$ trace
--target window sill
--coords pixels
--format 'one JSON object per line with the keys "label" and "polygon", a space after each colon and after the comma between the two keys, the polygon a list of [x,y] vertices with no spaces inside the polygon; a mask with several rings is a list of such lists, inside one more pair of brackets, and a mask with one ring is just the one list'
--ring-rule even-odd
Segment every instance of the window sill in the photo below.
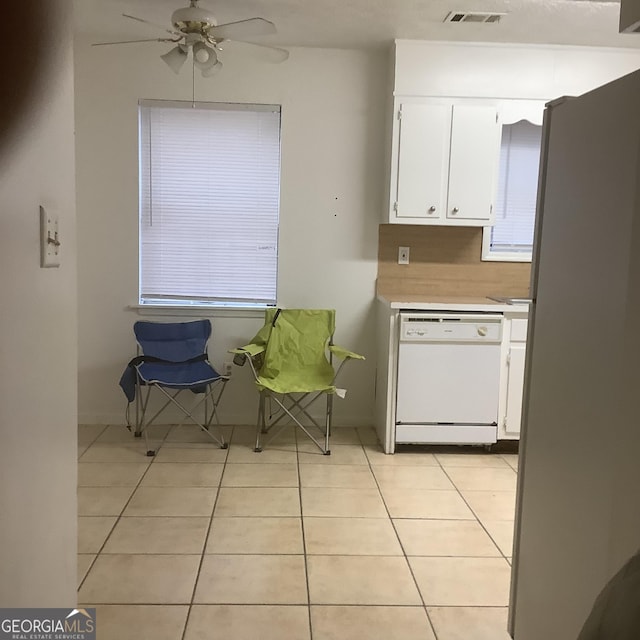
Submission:
{"label": "window sill", "polygon": [[266,305],[263,307],[252,306],[248,307],[244,306],[232,306],[216,307],[208,305],[187,305],[183,306],[177,305],[170,305],[134,304],[127,307],[128,310],[133,311],[142,316],[162,316],[195,317],[220,317],[253,318],[257,317],[262,318],[266,309],[271,308]]}
{"label": "window sill", "polygon": [[483,255],[482,254],[481,261],[498,262],[512,262],[529,263],[533,260],[531,254],[505,253],[493,253],[495,254]]}

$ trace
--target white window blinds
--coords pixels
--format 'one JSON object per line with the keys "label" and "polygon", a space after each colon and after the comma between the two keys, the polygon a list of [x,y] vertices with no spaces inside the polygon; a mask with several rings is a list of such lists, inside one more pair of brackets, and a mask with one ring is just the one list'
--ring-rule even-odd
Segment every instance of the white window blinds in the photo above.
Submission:
{"label": "white window blinds", "polygon": [[542,127],[523,120],[512,124],[502,126],[502,135],[498,187],[496,202],[496,225],[492,227],[490,253],[515,253],[530,254],[532,250],[537,193]]}
{"label": "white window blinds", "polygon": [[140,304],[275,304],[276,296],[280,169],[280,107],[270,105],[252,105],[142,101],[139,107],[140,146]]}

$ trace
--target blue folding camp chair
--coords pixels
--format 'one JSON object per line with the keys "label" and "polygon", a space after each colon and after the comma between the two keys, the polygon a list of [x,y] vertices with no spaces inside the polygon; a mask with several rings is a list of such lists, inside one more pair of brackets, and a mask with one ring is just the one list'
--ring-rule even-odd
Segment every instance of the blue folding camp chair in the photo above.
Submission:
{"label": "blue folding camp chair", "polygon": [[[127,427],[135,427],[135,436],[144,434],[148,457],[156,454],[149,446],[147,429],[169,405],[177,406],[185,416],[197,425],[225,450],[228,446],[220,429],[217,437],[211,430],[213,420],[219,428],[217,409],[226,384],[229,378],[218,373],[208,361],[207,344],[211,334],[211,324],[209,320],[200,320],[191,322],[177,323],[135,322],[134,333],[139,346],[139,355],[130,361],[119,382],[129,402],[127,409]],[[151,418],[147,420],[147,412],[152,389],[156,389],[166,397],[166,401]],[[189,409],[176,398],[185,389],[201,396]],[[129,408],[134,399],[136,403],[135,425],[131,425]],[[194,410],[204,404],[204,417],[201,422],[194,415]]]}

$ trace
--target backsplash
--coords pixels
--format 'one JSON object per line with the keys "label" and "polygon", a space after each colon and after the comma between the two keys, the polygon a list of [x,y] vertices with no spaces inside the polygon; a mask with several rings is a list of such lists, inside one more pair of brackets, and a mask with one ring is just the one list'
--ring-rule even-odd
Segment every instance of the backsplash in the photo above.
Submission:
{"label": "backsplash", "polygon": [[[481,261],[482,227],[449,227],[414,225],[384,224],[379,227],[378,271],[377,288],[378,293],[396,296],[427,295],[440,296],[502,296],[525,297],[529,295],[531,263]],[[398,265],[398,246],[410,247],[410,265]]]}

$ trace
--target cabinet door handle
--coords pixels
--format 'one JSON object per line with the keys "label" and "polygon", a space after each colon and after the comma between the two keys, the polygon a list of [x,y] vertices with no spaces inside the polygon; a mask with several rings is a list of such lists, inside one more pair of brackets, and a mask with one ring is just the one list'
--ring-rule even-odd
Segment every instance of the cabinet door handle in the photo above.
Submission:
{"label": "cabinet door handle", "polygon": [[457,207],[453,207],[452,212],[453,214],[457,214],[459,212],[459,208]]}
{"label": "cabinet door handle", "polygon": [[432,214],[433,213],[436,211],[436,207],[432,205],[432,206],[429,207],[428,212]]}

